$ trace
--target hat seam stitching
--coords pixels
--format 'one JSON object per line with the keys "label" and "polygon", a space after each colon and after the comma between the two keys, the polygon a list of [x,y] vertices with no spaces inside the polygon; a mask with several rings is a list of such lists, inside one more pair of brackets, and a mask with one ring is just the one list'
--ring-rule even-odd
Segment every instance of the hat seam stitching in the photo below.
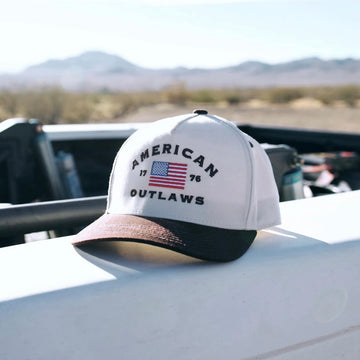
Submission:
{"label": "hat seam stitching", "polygon": [[[245,228],[249,227],[248,226],[251,205],[253,201],[253,196],[254,190],[253,192],[254,184],[254,166],[253,161],[254,159],[250,150],[248,146],[248,142],[238,133],[240,132],[248,136],[248,135],[236,127],[236,129],[234,128],[228,120],[223,120],[215,116],[211,115],[206,115],[214,120],[218,123],[222,123],[223,124],[230,129],[245,147],[247,152],[251,169],[250,174],[250,182],[251,180],[250,192],[247,207],[247,211],[245,223]],[[238,131],[235,130],[237,129]]]}
{"label": "hat seam stitching", "polygon": [[199,116],[199,114],[189,114],[189,116],[187,118],[183,119],[176,124],[170,131],[170,135],[174,135],[173,134],[178,128],[180,126],[185,122]]}

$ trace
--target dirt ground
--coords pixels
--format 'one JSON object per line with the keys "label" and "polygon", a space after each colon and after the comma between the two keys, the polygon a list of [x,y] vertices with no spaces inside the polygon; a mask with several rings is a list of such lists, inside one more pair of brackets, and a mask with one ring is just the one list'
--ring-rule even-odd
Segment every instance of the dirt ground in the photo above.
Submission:
{"label": "dirt ground", "polygon": [[296,103],[284,106],[276,105],[272,106],[260,103],[254,103],[230,106],[221,104],[217,105],[179,106],[168,104],[162,104],[140,108],[135,112],[117,120],[123,122],[145,122],[152,121],[171,116],[190,113],[196,108],[205,109],[210,113],[238,122],[248,124],[258,124],[270,126],[280,126],[284,127],[326,130],[338,132],[343,132],[360,133],[360,107],[351,108],[339,105],[330,107],[321,106],[308,102],[307,104],[301,103]]}

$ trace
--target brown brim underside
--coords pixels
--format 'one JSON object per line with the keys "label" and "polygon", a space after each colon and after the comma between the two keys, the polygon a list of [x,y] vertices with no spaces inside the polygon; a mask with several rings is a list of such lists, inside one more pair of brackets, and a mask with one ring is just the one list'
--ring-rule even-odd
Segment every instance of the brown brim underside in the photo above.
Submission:
{"label": "brown brim underside", "polygon": [[90,241],[103,240],[116,240],[129,241],[150,244],[166,248],[194,257],[205,260],[216,261],[229,261],[234,260],[243,255],[250,246],[255,238],[257,232],[254,230],[234,230],[224,229],[185,222],[159,218],[134,216],[134,215],[105,214],[74,236],[73,245],[79,245]]}

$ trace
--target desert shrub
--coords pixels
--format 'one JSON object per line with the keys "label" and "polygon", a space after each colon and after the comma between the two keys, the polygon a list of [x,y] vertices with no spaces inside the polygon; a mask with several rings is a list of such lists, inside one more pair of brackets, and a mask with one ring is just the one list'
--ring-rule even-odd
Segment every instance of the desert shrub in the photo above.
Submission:
{"label": "desert shrub", "polygon": [[[138,92],[132,95],[136,96],[138,104],[141,105],[152,105],[165,102],[166,100],[163,92],[161,91],[149,91],[145,92]],[[185,92],[187,92],[186,88],[185,87]]]}
{"label": "desert shrub", "polygon": [[230,105],[234,105],[238,104],[243,101],[242,96],[241,98],[240,94],[232,93],[234,94],[229,94],[225,96],[225,101]]}
{"label": "desert shrub", "polygon": [[293,100],[303,97],[313,98],[319,100],[326,105],[331,105],[337,101],[341,101],[349,106],[356,106],[360,98],[360,86],[340,86],[284,88],[266,88],[212,89],[189,90],[183,83],[177,83],[164,90],[160,91],[125,92],[113,92],[106,90],[93,93],[82,93],[66,91],[60,88],[45,88],[29,90],[7,90],[0,91],[0,120],[16,116],[31,118],[36,118],[45,124],[68,123],[101,122],[112,121],[125,116],[141,107],[163,103],[169,103],[181,106],[191,103],[206,104],[220,103],[234,105],[254,99],[264,100],[271,103],[285,104]]}
{"label": "desert shrub", "polygon": [[84,123],[92,121],[92,115],[94,112],[96,102],[98,101],[97,98],[86,94],[68,94],[65,101],[63,105],[62,122],[69,123]]}
{"label": "desert shrub", "polygon": [[12,91],[6,90],[5,90],[0,93],[0,117],[3,119],[16,116],[18,112],[19,104],[19,99],[18,94]]}
{"label": "desert shrub", "polygon": [[189,101],[196,103],[212,103],[216,102],[217,98],[213,91],[206,89],[202,89],[195,91],[191,92]]}
{"label": "desert shrub", "polygon": [[337,94],[337,99],[344,102],[350,107],[354,107],[359,99],[360,99],[360,87],[356,86],[348,85],[350,86],[346,86],[338,87],[336,92]]}
{"label": "desert shrub", "polygon": [[150,91],[148,92],[139,92],[129,93],[121,92],[113,94],[109,97],[107,101],[111,104],[111,118],[120,118],[127,115],[132,112],[136,111],[139,107],[157,104],[166,101],[164,98],[163,93],[158,91]]}
{"label": "desert shrub", "polygon": [[120,93],[112,97],[113,104],[112,108],[112,112],[111,114],[113,118],[116,118],[124,116],[137,109],[139,105],[138,104],[135,97],[129,94]]}
{"label": "desert shrub", "polygon": [[337,101],[341,101],[347,105],[351,107],[356,105],[358,100],[360,100],[360,87],[353,85],[346,86],[333,86],[313,87],[303,88],[302,91],[304,91],[306,96],[321,101],[323,104],[328,106],[333,104]]}
{"label": "desert shrub", "polygon": [[19,99],[21,111],[21,116],[28,118],[35,118],[46,124],[71,123],[77,123],[90,122],[96,105],[99,100],[97,94],[75,93],[68,92],[60,88],[43,88],[41,89],[32,90],[21,92],[19,95]]}
{"label": "desert shrub", "polygon": [[251,90],[249,89],[228,89],[222,91],[219,97],[219,100],[224,101],[228,104],[230,105],[234,105],[251,100],[252,98],[253,100],[253,94]]}
{"label": "desert shrub", "polygon": [[303,91],[297,88],[277,88],[273,89],[269,89],[265,95],[265,100],[269,101],[270,103],[281,104],[287,103],[300,98],[304,96]]}
{"label": "desert shrub", "polygon": [[323,104],[328,106],[331,105],[337,100],[336,87],[316,87],[314,88],[309,90],[309,97],[311,97],[315,99],[320,101]]}
{"label": "desert shrub", "polygon": [[180,105],[185,105],[188,100],[189,100],[190,96],[190,95],[184,83],[176,83],[169,87],[163,92],[163,96],[165,101],[171,104]]}
{"label": "desert shrub", "polygon": [[55,124],[59,122],[63,115],[64,106],[67,96],[66,92],[59,88],[46,88],[42,89],[36,90],[31,90],[23,92],[20,97],[21,103],[21,112],[25,117],[30,118],[34,118],[38,119],[44,123],[51,124]]}

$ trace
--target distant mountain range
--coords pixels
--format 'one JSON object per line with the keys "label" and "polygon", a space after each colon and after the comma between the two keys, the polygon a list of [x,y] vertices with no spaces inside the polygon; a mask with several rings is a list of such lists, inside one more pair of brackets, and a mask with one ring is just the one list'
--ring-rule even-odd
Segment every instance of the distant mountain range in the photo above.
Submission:
{"label": "distant mountain range", "polygon": [[118,56],[96,51],[92,51],[63,60],[49,60],[43,63],[32,66],[17,74],[0,74],[0,88],[23,88],[58,85],[68,90],[79,91],[83,90],[92,91],[105,89],[110,90],[136,91],[141,90],[160,90],[177,83],[184,83],[189,89],[204,88],[266,87],[279,86],[303,86],[326,85],[360,84],[360,60],[351,58],[332,60],[323,60],[316,57],[308,58],[276,64],[271,64],[255,61],[247,61],[235,66],[211,69],[191,68],[182,67],[170,69],[151,69],[138,66]]}

